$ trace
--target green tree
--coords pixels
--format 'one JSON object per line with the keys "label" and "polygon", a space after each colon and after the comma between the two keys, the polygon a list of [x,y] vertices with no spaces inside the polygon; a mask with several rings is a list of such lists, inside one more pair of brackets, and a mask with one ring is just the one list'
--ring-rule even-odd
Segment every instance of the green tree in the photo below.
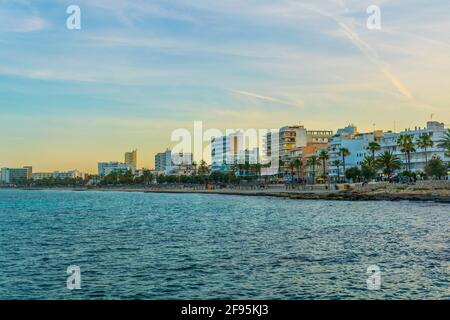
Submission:
{"label": "green tree", "polygon": [[376,158],[372,156],[368,156],[370,157],[365,157],[365,158],[361,166],[361,173],[363,177],[367,180],[371,180],[375,178],[376,177],[377,167]]}
{"label": "green tree", "polygon": [[425,134],[420,135],[416,143],[419,148],[423,149],[425,154],[425,158],[426,166],[428,165],[428,148],[432,148],[434,145],[434,143],[432,139],[432,134],[427,133],[423,133]]}
{"label": "green tree", "polygon": [[322,161],[323,173],[323,178],[325,178],[327,177],[326,170],[326,164],[329,159],[329,154],[327,150],[321,150],[319,154],[319,160]]}
{"label": "green tree", "polygon": [[294,165],[296,169],[297,175],[297,180],[300,181],[300,173],[302,165],[302,162],[300,158],[296,158],[294,161]]}
{"label": "green tree", "polygon": [[289,166],[291,174],[291,180],[293,180],[294,174],[295,165],[294,161],[290,161]]}
{"label": "green tree", "polygon": [[143,182],[146,184],[150,184],[152,182],[153,176],[150,170],[144,170],[143,173]]}
{"label": "green tree", "polygon": [[416,151],[412,136],[407,134],[401,134],[397,140],[397,145],[401,148],[401,152],[405,154],[407,162],[407,168],[410,172],[411,170],[411,153],[415,152]]}
{"label": "green tree", "polygon": [[122,174],[118,174],[118,179],[121,185],[122,184],[129,185],[133,184],[134,180],[134,175],[131,170],[128,170],[126,173]]}
{"label": "green tree", "polygon": [[258,179],[261,175],[262,164],[258,163],[252,165],[252,170]]}
{"label": "green tree", "polygon": [[285,161],[281,159],[279,159],[278,167],[279,171],[279,176],[282,177],[283,177],[283,172],[285,172],[285,167],[284,169]]}
{"label": "green tree", "polygon": [[345,161],[347,156],[349,156],[351,154],[349,150],[346,148],[341,148],[339,151],[339,153],[342,158],[342,163],[344,174],[346,171],[346,163]]}
{"label": "green tree", "polygon": [[450,129],[447,129],[442,140],[439,141],[438,146],[439,148],[443,148],[445,150],[450,151]]}
{"label": "green tree", "polygon": [[209,171],[209,169],[207,163],[203,160],[201,160],[200,163],[198,171],[199,175],[204,176],[208,175]]}
{"label": "green tree", "polygon": [[314,185],[316,181],[315,177],[316,175],[316,168],[318,160],[318,156],[314,155],[312,155],[312,156],[308,158],[307,163],[308,166],[312,167],[312,179]]}
{"label": "green tree", "polygon": [[383,172],[383,173],[389,177],[391,177],[394,172],[402,168],[402,163],[399,157],[388,151],[383,152],[385,153],[379,155],[376,161],[378,168],[380,168]]}
{"label": "green tree", "polygon": [[193,175],[196,175],[197,173],[197,163],[198,162],[194,161],[193,160],[192,165],[194,169]]}
{"label": "green tree", "polygon": [[428,176],[433,177],[440,179],[443,177],[447,176],[448,172],[448,168],[439,156],[435,158],[431,159],[425,168],[425,171]]}
{"label": "green tree", "polygon": [[338,178],[337,179],[339,183],[340,179],[340,166],[342,165],[342,161],[337,159],[338,160],[334,160],[332,164],[333,164],[333,166],[337,167],[337,174]]}
{"label": "green tree", "polygon": [[351,168],[350,168],[345,171],[345,175],[347,179],[351,179],[354,182],[359,181],[361,178],[361,170],[357,167],[353,167]]}
{"label": "green tree", "polygon": [[368,148],[367,148],[372,154],[372,158],[376,159],[375,158],[375,153],[381,149],[381,146],[375,141],[373,141],[368,144]]}

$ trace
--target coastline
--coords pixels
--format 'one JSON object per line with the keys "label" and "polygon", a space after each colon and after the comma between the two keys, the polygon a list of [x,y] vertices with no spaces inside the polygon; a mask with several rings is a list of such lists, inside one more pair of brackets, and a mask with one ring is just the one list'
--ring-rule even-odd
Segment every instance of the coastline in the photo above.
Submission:
{"label": "coastline", "polygon": [[57,187],[53,188],[45,187],[36,187],[34,188],[16,188],[22,190],[30,190],[77,191],[120,192],[158,193],[163,194],[206,194],[259,197],[272,197],[301,200],[319,200],[342,201],[412,201],[427,202],[450,203],[450,190],[446,189],[432,190],[388,190],[384,189],[378,190],[314,190],[310,191],[302,190],[287,190],[283,189],[273,190],[259,190],[231,189],[203,190],[184,188],[186,189],[166,188],[168,189],[134,188],[125,187],[121,188],[79,188]]}

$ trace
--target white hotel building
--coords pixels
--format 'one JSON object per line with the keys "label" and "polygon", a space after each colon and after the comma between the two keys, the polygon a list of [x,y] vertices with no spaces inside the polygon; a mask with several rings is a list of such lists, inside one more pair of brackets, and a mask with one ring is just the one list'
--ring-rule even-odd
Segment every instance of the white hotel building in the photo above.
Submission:
{"label": "white hotel building", "polygon": [[343,162],[343,158],[340,153],[340,149],[344,148],[348,149],[350,154],[345,157],[345,170],[354,167],[360,167],[366,157],[372,155],[368,149],[368,144],[375,141],[379,143],[383,134],[381,131],[376,131],[372,133],[358,133],[357,129],[354,125],[350,125],[342,129],[339,129],[335,135],[333,136],[328,148],[329,154],[329,158],[328,162],[329,168],[329,175],[332,180],[336,180],[338,177],[338,171],[341,178],[345,176],[343,165],[342,163],[339,168],[333,164],[334,161],[339,160]]}
{"label": "white hotel building", "polygon": [[0,183],[5,183],[7,184],[21,182],[26,181],[31,179],[32,169],[32,167],[24,167],[22,168],[2,168],[0,171]]}
{"label": "white hotel building", "polygon": [[58,171],[50,172],[40,172],[32,173],[32,178],[34,181],[53,178],[54,179],[62,179],[60,180],[67,179],[72,179],[79,178],[83,179],[84,178],[84,174],[78,170],[71,170],[73,171],[62,172]]}
{"label": "white hotel building", "polygon": [[[385,133],[381,141],[381,152],[388,151],[393,153],[400,158],[405,166],[403,169],[406,170],[407,160],[405,154],[401,152],[401,147],[397,146],[397,141],[400,135],[412,135],[414,143],[416,143],[419,137],[423,134],[431,134],[434,145],[433,147],[427,149],[427,155],[428,161],[434,157],[440,157],[444,162],[449,162],[450,158],[445,156],[445,151],[437,146],[444,136],[446,129],[444,123],[440,123],[435,121],[429,121],[424,128],[417,127],[412,130],[410,129],[406,129],[399,133]],[[425,150],[420,148],[416,145],[415,147],[416,151],[411,154],[411,171],[415,172],[424,171],[426,162],[425,155]]]}
{"label": "white hotel building", "polygon": [[98,174],[102,176],[104,175],[108,175],[112,173],[125,173],[129,171],[131,171],[134,175],[136,168],[132,164],[117,162],[100,162],[102,163],[98,163]]}
{"label": "white hotel building", "polygon": [[[444,124],[433,121],[429,121],[426,127],[422,128],[407,129],[399,133],[376,131],[372,133],[366,133],[362,134],[358,133],[356,127],[351,125],[338,131],[333,137],[329,145],[329,175],[332,180],[337,179],[338,168],[332,164],[336,160],[342,161],[342,157],[340,154],[340,148],[347,148],[351,154],[345,158],[345,163],[346,169],[353,167],[361,167],[365,157],[371,155],[368,146],[370,142],[375,141],[379,144],[381,148],[376,154],[384,153],[386,151],[391,152],[399,157],[404,165],[402,170],[406,170],[407,162],[406,155],[401,152],[401,147],[398,146],[397,141],[400,135],[411,135],[415,144],[420,136],[426,133],[432,135],[434,146],[427,149],[427,155],[428,161],[434,157],[439,157],[446,162],[450,162],[450,158],[445,156],[445,151],[437,146],[444,136],[446,129]],[[416,145],[415,147],[416,151],[411,154],[411,170],[414,172],[424,171],[426,162],[425,157],[425,150],[420,148]],[[345,173],[341,164],[339,171],[341,178]]]}

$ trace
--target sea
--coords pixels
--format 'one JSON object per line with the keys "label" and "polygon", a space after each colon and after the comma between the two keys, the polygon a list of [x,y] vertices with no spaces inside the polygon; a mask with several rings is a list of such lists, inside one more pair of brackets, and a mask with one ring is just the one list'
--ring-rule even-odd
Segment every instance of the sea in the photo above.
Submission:
{"label": "sea", "polygon": [[131,192],[59,191],[0,189],[0,299],[65,299],[159,299],[273,299],[294,300],[319,299],[450,299],[450,205],[430,202],[361,202],[306,200],[209,194],[164,194]]}

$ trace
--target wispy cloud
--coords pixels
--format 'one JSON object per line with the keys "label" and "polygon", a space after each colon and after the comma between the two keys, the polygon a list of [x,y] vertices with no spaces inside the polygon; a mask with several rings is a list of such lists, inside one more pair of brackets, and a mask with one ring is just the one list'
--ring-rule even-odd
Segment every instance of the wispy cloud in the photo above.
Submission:
{"label": "wispy cloud", "polygon": [[388,66],[386,66],[381,69],[384,74],[391,82],[397,89],[401,94],[410,100],[413,100],[414,98],[409,88],[406,87],[399,79],[399,78],[390,71]]}
{"label": "wispy cloud", "polygon": [[36,9],[32,6],[26,1],[19,1],[6,4],[2,3],[0,9],[0,32],[26,33],[39,31],[43,29],[48,26],[48,22],[41,17]]}
{"label": "wispy cloud", "polygon": [[272,97],[258,94],[246,91],[238,90],[231,90],[233,93],[253,98],[261,100],[273,102],[279,104],[287,105],[295,107],[303,107],[303,102],[298,102],[296,103],[287,101]]}
{"label": "wispy cloud", "polygon": [[[351,24],[345,22],[345,18],[310,5],[306,5],[302,3],[295,2],[295,4],[320,15],[334,20],[341,30],[347,37],[355,47],[359,49],[366,58],[379,68],[379,69],[399,92],[405,97],[410,100],[412,100],[413,96],[410,90],[399,78],[399,77],[392,72],[389,65],[381,59],[377,53],[370,44],[363,40],[351,26]],[[339,5],[343,7],[347,12],[349,11],[343,0],[338,0]]]}
{"label": "wispy cloud", "polygon": [[390,69],[390,66],[386,63],[379,57],[375,51],[367,42],[363,41],[355,31],[350,27],[343,22],[337,21],[342,30],[352,42],[372,63],[376,65],[398,91],[405,97],[410,100],[413,100],[413,96],[409,88],[400,80],[398,76],[393,73]]}
{"label": "wispy cloud", "polygon": [[118,1],[110,0],[81,0],[81,4],[87,7],[95,7],[100,9],[105,12],[109,12],[117,18],[127,26],[132,26],[149,17],[155,17],[170,20],[186,22],[192,23],[196,23],[196,19],[192,15],[187,13],[177,6],[171,6],[169,2],[165,1],[160,2],[156,1],[122,0]]}

